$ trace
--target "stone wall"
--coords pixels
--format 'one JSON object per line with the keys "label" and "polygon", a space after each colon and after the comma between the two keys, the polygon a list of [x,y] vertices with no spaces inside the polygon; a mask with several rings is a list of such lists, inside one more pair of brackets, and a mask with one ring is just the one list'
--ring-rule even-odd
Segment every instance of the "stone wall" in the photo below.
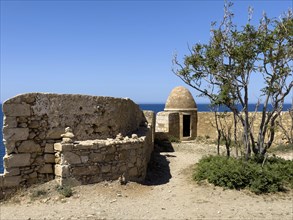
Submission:
{"label": "stone wall", "polygon": [[156,132],[161,133],[166,133],[172,136],[176,137],[180,137],[180,120],[179,113],[177,112],[170,112],[164,111],[162,112],[158,112],[156,118]]}
{"label": "stone wall", "polygon": [[134,133],[131,138],[119,135],[114,139],[102,140],[82,141],[74,143],[56,143],[54,147],[56,154],[55,174],[61,185],[70,183],[71,184],[86,184],[99,182],[105,180],[116,180],[123,175],[127,180],[140,182],[144,180],[151,151],[152,142],[151,129],[142,129],[145,131],[139,131],[145,134],[139,137]]}
{"label": "stone wall", "polygon": [[[128,99],[79,95],[67,95],[36,93],[30,93],[17,96],[3,103],[4,122],[3,135],[6,152],[4,159],[4,174],[0,176],[0,187],[12,187],[22,185],[27,185],[38,182],[54,179],[55,173],[54,166],[57,160],[53,144],[61,142],[61,134],[63,134],[66,127],[72,128],[76,140],[80,141],[93,140],[105,140],[108,138],[115,138],[118,134],[124,137],[138,133],[143,128],[150,130],[152,125],[147,126],[147,121],[143,113],[135,103]],[[148,147],[149,151],[152,151],[151,142]]]}
{"label": "stone wall", "polygon": [[[217,133],[215,125],[215,117],[213,112],[198,112],[197,137],[198,136],[203,137],[207,137],[212,139],[216,139],[217,137]],[[258,128],[260,124],[261,120],[261,112],[256,112],[258,113],[250,113],[250,118],[254,117],[254,125],[252,129],[255,136],[256,138],[258,133]],[[290,117],[289,112],[281,112],[282,122],[287,130],[289,131],[291,129],[292,125],[292,120]],[[282,130],[278,127],[276,127],[276,130],[274,144],[281,144],[286,142],[286,139],[284,135]],[[226,114],[228,115],[226,123],[228,126],[232,126],[232,130],[233,128],[233,115],[230,113]],[[241,125],[239,121],[238,124],[238,138],[241,138],[242,132],[243,130]]]}

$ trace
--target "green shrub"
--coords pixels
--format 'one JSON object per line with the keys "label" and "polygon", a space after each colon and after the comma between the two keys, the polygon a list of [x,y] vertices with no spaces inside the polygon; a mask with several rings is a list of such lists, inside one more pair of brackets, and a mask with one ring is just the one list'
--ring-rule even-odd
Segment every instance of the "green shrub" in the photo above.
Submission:
{"label": "green shrub", "polygon": [[37,191],[33,191],[30,196],[32,199],[35,198],[46,195],[47,193],[47,191],[43,190],[35,190]]}
{"label": "green shrub", "polygon": [[58,186],[57,189],[58,192],[65,197],[70,197],[74,194],[73,193],[71,186],[67,185],[63,185],[65,186]]}
{"label": "green shrub", "polygon": [[268,151],[272,153],[277,152],[282,152],[286,153],[292,151],[293,151],[293,144],[279,144],[281,145],[274,146],[270,148],[269,149]]}
{"label": "green shrub", "polygon": [[213,183],[214,185],[232,189],[242,189],[247,188],[251,191],[258,194],[282,191],[287,187],[293,188],[293,162],[278,158],[275,157],[267,159],[263,167],[262,168],[262,163],[258,163],[254,158],[248,161],[241,159],[229,158],[222,156],[209,156],[201,159],[196,167],[194,174],[194,179],[197,181],[207,180],[209,183]]}
{"label": "green shrub", "polygon": [[172,143],[180,143],[180,140],[176,137],[170,135],[168,138],[168,140]]}

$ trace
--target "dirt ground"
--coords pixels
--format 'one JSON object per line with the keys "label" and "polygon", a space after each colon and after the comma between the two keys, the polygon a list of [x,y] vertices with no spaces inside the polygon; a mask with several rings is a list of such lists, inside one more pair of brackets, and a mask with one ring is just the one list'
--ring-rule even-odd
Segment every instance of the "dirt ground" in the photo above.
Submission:
{"label": "dirt ground", "polygon": [[[223,190],[222,188],[207,184],[198,184],[191,180],[193,166],[203,155],[216,153],[215,146],[203,143],[187,142],[185,143],[173,144],[174,152],[165,152],[157,153],[150,167],[148,176],[145,184],[140,184],[131,182],[126,185],[120,185],[117,181],[109,182],[103,182],[98,184],[73,187],[73,196],[66,198],[57,193],[55,180],[50,182],[19,191],[14,197],[7,201],[0,203],[0,220],[13,219],[85,219],[91,220],[96,219],[283,219],[293,219],[293,192],[281,193],[266,195],[256,195],[247,191]],[[292,152],[290,156],[286,155],[287,159],[292,159]]]}

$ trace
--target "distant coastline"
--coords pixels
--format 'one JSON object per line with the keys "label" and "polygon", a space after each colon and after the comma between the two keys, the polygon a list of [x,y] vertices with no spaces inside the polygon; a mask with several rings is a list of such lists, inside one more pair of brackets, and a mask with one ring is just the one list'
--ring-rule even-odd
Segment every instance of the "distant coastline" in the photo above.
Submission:
{"label": "distant coastline", "polygon": [[[165,104],[138,104],[142,110],[151,110],[155,112],[156,113],[162,111],[164,111]],[[211,110],[209,105],[211,105],[208,103],[199,103],[198,105],[197,103],[198,112],[210,112]],[[248,105],[248,111],[253,112],[255,111],[256,107],[256,103],[252,103]],[[288,111],[291,107],[292,104],[288,103],[285,103],[283,106],[283,111]],[[220,112],[229,111],[230,111],[227,107],[223,106],[222,105],[219,109]],[[258,107],[257,111],[261,111],[263,106],[263,104],[260,104]],[[272,108],[271,104],[270,106],[269,104],[268,109],[271,110]],[[239,105],[238,109],[241,110],[241,106]]]}

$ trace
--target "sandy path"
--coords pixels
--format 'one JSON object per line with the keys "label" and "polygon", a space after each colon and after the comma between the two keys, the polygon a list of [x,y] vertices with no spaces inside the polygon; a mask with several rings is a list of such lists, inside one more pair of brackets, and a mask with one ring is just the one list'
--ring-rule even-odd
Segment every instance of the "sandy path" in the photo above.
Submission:
{"label": "sandy path", "polygon": [[54,182],[47,183],[30,190],[44,189],[48,191],[47,195],[31,200],[28,192],[22,192],[10,201],[1,204],[0,213],[1,220],[12,219],[205,219],[293,219],[293,209],[292,192],[286,194],[284,193],[266,196],[259,196],[243,191],[224,190],[221,188],[208,185],[199,185],[191,181],[192,165],[200,159],[203,154],[214,153],[214,148],[207,149],[207,146],[200,146],[189,143],[174,146],[176,152],[162,153],[157,156],[157,161],[151,166],[155,168],[149,177],[150,181],[148,185],[142,185],[135,183],[130,183],[125,186],[121,186],[116,182],[108,183],[106,182],[93,185],[74,187],[74,196],[65,199],[60,197],[54,188]]}

